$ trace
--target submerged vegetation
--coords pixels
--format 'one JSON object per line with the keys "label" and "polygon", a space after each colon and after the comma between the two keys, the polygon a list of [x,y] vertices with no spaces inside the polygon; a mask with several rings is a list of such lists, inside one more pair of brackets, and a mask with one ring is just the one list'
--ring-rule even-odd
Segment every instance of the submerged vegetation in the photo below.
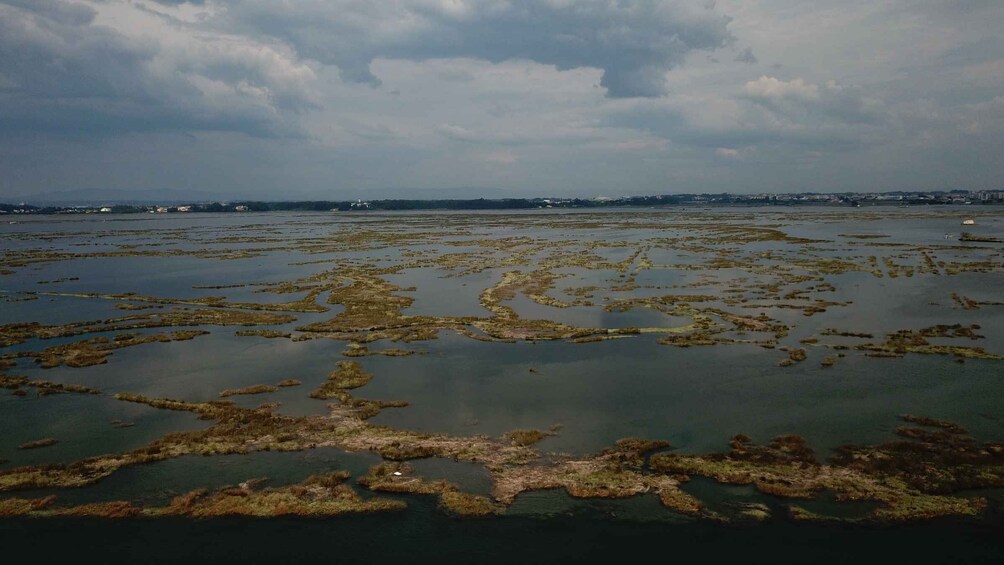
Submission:
{"label": "submerged vegetation", "polygon": [[57,444],[58,440],[54,438],[45,438],[24,443],[18,446],[18,449],[24,450],[31,449],[35,449],[47,447]]}

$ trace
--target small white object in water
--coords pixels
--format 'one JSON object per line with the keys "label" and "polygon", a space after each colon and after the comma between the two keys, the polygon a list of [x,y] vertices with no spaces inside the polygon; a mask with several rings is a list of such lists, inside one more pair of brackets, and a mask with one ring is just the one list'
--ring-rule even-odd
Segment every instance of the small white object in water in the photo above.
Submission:
{"label": "small white object in water", "polygon": [[972,219],[965,219],[964,221],[963,219],[962,225],[975,225],[975,221]]}
{"label": "small white object in water", "polygon": [[402,473],[400,472],[394,471],[393,474],[395,476],[402,476]]}

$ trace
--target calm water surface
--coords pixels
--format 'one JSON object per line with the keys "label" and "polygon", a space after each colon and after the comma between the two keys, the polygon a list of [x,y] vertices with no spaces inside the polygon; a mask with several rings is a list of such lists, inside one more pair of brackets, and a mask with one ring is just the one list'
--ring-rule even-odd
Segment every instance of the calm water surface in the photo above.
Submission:
{"label": "calm water surface", "polygon": [[[784,265],[798,257],[839,257],[865,263],[868,256],[919,265],[918,248],[934,246],[941,262],[982,261],[998,266],[988,272],[890,277],[859,271],[827,275],[834,289],[826,298],[843,304],[812,316],[768,305],[745,313],[764,313],[793,327],[783,343],[792,345],[827,328],[881,334],[942,324],[980,324],[980,348],[1004,354],[1004,306],[964,310],[952,301],[952,292],[983,301],[1004,300],[1001,245],[960,246],[944,234],[958,234],[960,217],[950,210],[934,217],[911,210],[856,217],[811,210],[796,213],[722,209],[689,216],[679,211],[622,211],[579,215],[586,224],[572,233],[540,213],[464,215],[446,213],[383,215],[281,214],[35,218],[0,226],[3,253],[34,251],[91,254],[127,249],[248,251],[248,258],[226,259],[186,254],[73,258],[27,264],[0,278],[3,295],[37,300],[0,302],[0,324],[28,322],[59,324],[128,315],[109,300],[65,293],[136,294],[178,299],[224,296],[235,302],[278,303],[304,296],[258,292],[260,286],[206,289],[197,287],[298,280],[353,261],[385,266],[405,264],[413,254],[475,253],[484,248],[471,241],[518,237],[539,241],[622,242],[632,247],[595,249],[606,261],[623,261],[638,246],[651,246],[647,259],[656,267],[637,271],[634,290],[599,290],[594,305],[555,309],[519,295],[507,304],[525,318],[543,318],[583,327],[678,327],[690,320],[646,308],[607,312],[603,305],[624,298],[686,293],[722,295],[741,276],[751,285],[771,275],[734,268],[699,271],[665,266],[704,265],[709,252],[673,249],[657,242],[686,232],[679,223],[771,226],[790,236],[820,241],[807,251],[782,242],[713,243],[739,257],[770,251],[762,266]],[[748,344],[682,348],[659,345],[655,334],[595,343],[545,342],[485,343],[443,331],[438,339],[407,344],[375,343],[370,348],[409,347],[419,355],[357,359],[376,378],[357,393],[364,398],[408,400],[410,407],[384,410],[373,423],[426,432],[499,435],[512,429],[562,426],[560,434],[542,441],[541,450],[589,455],[624,437],[666,438],[680,452],[725,451],[730,436],[741,432],[763,441],[782,433],[800,433],[821,455],[842,444],[887,441],[898,424],[897,413],[917,413],[961,423],[980,439],[1004,438],[1004,365],[999,361],[917,355],[881,360],[852,352],[829,369],[818,364],[831,351],[809,348],[809,360],[789,368],[777,367],[783,353]],[[555,491],[521,495],[506,517],[460,521],[436,511],[432,499],[408,496],[409,509],[400,514],[316,520],[123,521],[0,520],[0,536],[9,555],[47,560],[86,554],[115,561],[272,562],[281,558],[336,562],[459,560],[467,562],[543,562],[632,558],[770,563],[905,560],[920,562],[1002,562],[1001,496],[992,494],[989,516],[980,522],[949,521],[878,528],[792,524],[779,517],[759,526],[729,527],[683,519],[662,509],[653,496],[621,501],[581,501]],[[304,384],[262,397],[234,397],[243,406],[279,401],[281,412],[298,415],[326,413],[326,403],[306,397],[343,357],[344,342],[322,339],[303,341],[235,336],[233,327],[206,327],[212,334],[189,341],[138,346],[115,351],[104,366],[45,369],[22,359],[12,373],[101,389],[104,395],[0,396],[0,469],[26,464],[55,463],[139,448],[169,432],[206,427],[193,414],[168,412],[112,399],[117,391],[205,402],[222,390],[295,378]],[[318,450],[298,453],[182,458],[123,470],[89,488],[57,493],[67,503],[114,499],[157,504],[191,488],[221,486],[264,476],[273,484],[291,484],[312,473],[343,468],[358,476],[379,459],[376,454]],[[514,266],[465,272],[421,265],[384,277],[414,299],[405,315],[487,317],[478,295]],[[357,249],[328,249],[323,242],[353,230],[385,230],[388,222],[440,238]],[[422,476],[451,480],[470,492],[488,494],[491,482],[481,466],[437,460],[415,462]],[[550,296],[570,301],[566,287],[610,286],[618,271],[566,267]],[[342,307],[332,304],[329,313],[294,313],[298,321],[270,328],[285,331],[334,316]],[[984,236],[1004,232],[1001,213],[989,211],[978,227]],[[19,444],[50,435],[61,443],[42,450],[17,450]],[[690,486],[711,501],[726,487],[696,481]],[[2,352],[39,350],[61,340],[30,340]],[[761,494],[732,490],[727,496],[777,504]],[[134,422],[131,428],[113,428],[111,420]],[[846,238],[846,234],[879,235],[878,239]],[[544,260],[546,250],[527,259]]]}

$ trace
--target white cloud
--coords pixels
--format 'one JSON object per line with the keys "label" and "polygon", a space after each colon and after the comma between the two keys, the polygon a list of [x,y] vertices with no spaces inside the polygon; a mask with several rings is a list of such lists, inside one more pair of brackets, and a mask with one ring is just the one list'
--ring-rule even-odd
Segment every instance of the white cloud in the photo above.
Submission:
{"label": "white cloud", "polygon": [[743,87],[743,93],[750,98],[768,99],[789,98],[804,100],[817,100],[819,96],[819,87],[814,84],[808,84],[801,77],[788,82],[764,75],[755,80],[747,82]]}

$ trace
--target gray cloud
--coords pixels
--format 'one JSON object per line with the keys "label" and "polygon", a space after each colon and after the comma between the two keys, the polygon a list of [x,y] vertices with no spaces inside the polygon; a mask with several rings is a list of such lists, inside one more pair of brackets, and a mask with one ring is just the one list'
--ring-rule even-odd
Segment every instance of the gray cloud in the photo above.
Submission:
{"label": "gray cloud", "polygon": [[84,186],[124,188],[178,187],[244,197],[273,197],[277,193],[307,197],[409,196],[408,188],[499,187],[488,196],[536,193],[595,195],[689,191],[825,190],[968,187],[999,187],[1004,174],[1004,39],[1004,7],[996,0],[846,0],[836,4],[798,0],[379,0],[196,0],[0,0],[0,196]]}
{"label": "gray cloud", "polygon": [[770,112],[779,120],[798,122],[805,124],[828,122],[874,124],[882,119],[882,102],[864,96],[859,87],[842,85],[832,80],[820,85],[808,83],[801,79],[786,81],[770,76],[763,75],[757,79],[746,83],[743,87],[740,98],[749,101]]}
{"label": "gray cloud", "polygon": [[165,19],[155,30],[169,36],[130,35],[96,22],[97,10],[86,5],[58,0],[4,0],[0,5],[0,122],[7,130],[43,130],[66,133],[94,133],[170,129],[231,130],[257,135],[288,135],[296,132],[287,116],[314,106],[309,89],[313,74],[309,68],[291,58],[283,49],[209,34],[192,34],[181,28],[171,28]]}
{"label": "gray cloud", "polygon": [[421,61],[434,58],[467,57],[493,62],[522,59],[553,65],[562,70],[584,67],[602,68],[601,83],[612,97],[650,97],[665,94],[664,74],[681,63],[692,51],[719,49],[734,40],[727,28],[730,19],[714,10],[713,3],[696,6],[693,2],[645,0],[609,0],[590,2],[519,0],[393,0],[365,3],[348,0],[315,0],[277,7],[273,1],[253,0],[228,3],[225,15],[235,29],[274,36],[292,44],[302,56],[337,66],[344,80],[378,85],[381,81],[371,72],[370,65],[375,58],[386,57]]}
{"label": "gray cloud", "polygon": [[86,25],[94,19],[96,11],[88,6],[78,3],[70,3],[60,0],[4,0],[2,3],[42,16],[49,20],[65,25],[75,26]]}
{"label": "gray cloud", "polygon": [[734,92],[693,97],[642,102],[609,113],[606,123],[611,126],[645,130],[675,143],[699,148],[722,149],[717,155],[736,156],[736,148],[754,148],[783,147],[793,152],[847,151],[875,141],[880,126],[889,126],[894,117],[880,101],[865,96],[860,87],[840,85],[833,81],[818,85],[798,78],[789,81],[763,75],[745,83]]}
{"label": "gray cloud", "polygon": [[746,47],[746,48],[739,52],[733,61],[749,64],[754,64],[758,62],[757,58],[750,47]]}

